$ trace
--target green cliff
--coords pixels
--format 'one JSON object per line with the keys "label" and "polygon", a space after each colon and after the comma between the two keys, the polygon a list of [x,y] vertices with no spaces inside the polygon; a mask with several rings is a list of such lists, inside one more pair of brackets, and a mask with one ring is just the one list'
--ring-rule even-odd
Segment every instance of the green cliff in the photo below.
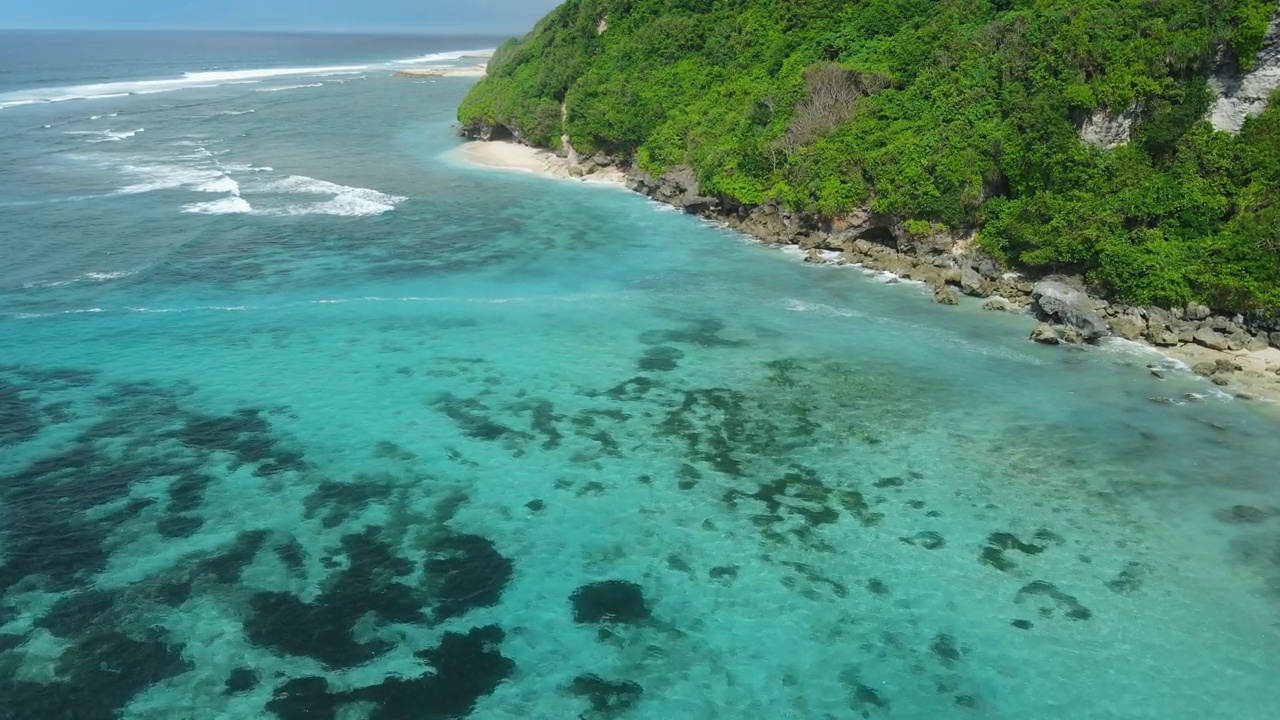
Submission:
{"label": "green cliff", "polygon": [[892,218],[900,225],[976,231],[979,245],[1014,266],[1081,273],[1110,295],[1133,304],[1182,305],[1194,299],[1228,311],[1280,306],[1280,102],[1255,99],[1254,117],[1217,121],[1236,101],[1226,97],[1257,64],[1277,61],[1274,0],[567,0],[523,38],[505,43],[458,111],[464,127],[508,130],[531,144],[559,148],[565,136],[577,152],[620,156],[655,174],[676,166],[691,166],[705,194],[754,205],[773,199],[795,210],[828,218],[859,209]]}

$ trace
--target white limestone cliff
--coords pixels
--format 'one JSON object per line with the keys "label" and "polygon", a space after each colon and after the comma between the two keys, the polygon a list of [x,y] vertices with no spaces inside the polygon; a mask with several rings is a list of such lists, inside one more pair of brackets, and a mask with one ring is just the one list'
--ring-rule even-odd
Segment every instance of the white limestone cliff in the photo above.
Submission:
{"label": "white limestone cliff", "polygon": [[1220,73],[1210,78],[1209,83],[1215,95],[1215,101],[1209,110],[1207,118],[1216,130],[1234,133],[1240,130],[1246,118],[1261,113],[1265,108],[1271,93],[1280,87],[1280,8],[1273,17],[1261,48],[1250,71],[1242,76],[1232,72]]}

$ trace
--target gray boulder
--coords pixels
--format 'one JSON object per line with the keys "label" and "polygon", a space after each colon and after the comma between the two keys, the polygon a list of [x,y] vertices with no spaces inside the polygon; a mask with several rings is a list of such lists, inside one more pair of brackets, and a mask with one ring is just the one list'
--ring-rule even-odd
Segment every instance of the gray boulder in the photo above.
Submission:
{"label": "gray boulder", "polygon": [[935,292],[933,299],[935,303],[954,306],[959,304],[959,298],[956,292],[951,287],[942,287]]}
{"label": "gray boulder", "polygon": [[1250,339],[1245,349],[1252,352],[1266,350],[1269,346],[1269,340],[1266,334],[1261,332]]}
{"label": "gray boulder", "polygon": [[1192,303],[1187,306],[1185,315],[1187,320],[1195,322],[1204,321],[1210,317],[1211,311],[1207,306]]}
{"label": "gray boulder", "polygon": [[1280,332],[1272,332],[1269,337],[1271,346],[1278,348],[1280,348]]}
{"label": "gray boulder", "polygon": [[1140,317],[1128,314],[1124,314],[1113,318],[1109,324],[1112,332],[1120,337],[1129,340],[1137,340],[1143,337],[1147,330],[1147,323]]}
{"label": "gray boulder", "polygon": [[1030,339],[1038,343],[1056,345],[1061,342],[1054,328],[1049,323],[1039,323],[1033,330],[1030,335]]}
{"label": "gray boulder", "polygon": [[1162,325],[1158,327],[1153,325],[1150,329],[1148,336],[1151,342],[1155,345],[1163,347],[1172,347],[1180,344],[1180,337],[1178,333]]}
{"label": "gray boulder", "polygon": [[1063,330],[1062,337],[1062,342],[1073,345],[1082,345],[1086,342],[1084,336],[1079,329],[1071,325],[1066,325]]}
{"label": "gray boulder", "polygon": [[927,286],[936,290],[940,290],[945,286],[945,282],[942,271],[931,265],[920,264],[909,267],[902,275],[908,279],[921,282]]}
{"label": "gray boulder", "polygon": [[1175,327],[1175,332],[1177,333],[1179,343],[1186,344],[1194,343],[1194,334],[1196,330],[1195,326],[1188,324],[1183,324]]}
{"label": "gray boulder", "polygon": [[1242,365],[1235,361],[1223,358],[1219,358],[1213,362],[1217,373],[1229,373],[1242,371],[1244,369]]}
{"label": "gray boulder", "polygon": [[1194,332],[1192,339],[1194,343],[1214,350],[1225,351],[1228,349],[1229,345],[1227,338],[1218,332],[1207,327],[1202,327]]}
{"label": "gray boulder", "polygon": [[980,252],[973,258],[975,269],[985,278],[992,280],[999,280],[1002,275],[1002,270],[997,260],[990,255],[984,252]]}
{"label": "gray boulder", "polygon": [[718,206],[717,199],[701,195],[696,175],[690,167],[681,165],[667,170],[656,182],[656,187],[650,197],[654,198],[690,212],[701,212]]}
{"label": "gray boulder", "polygon": [[982,276],[980,272],[971,266],[967,265],[961,269],[961,278],[960,283],[962,291],[967,295],[977,297],[986,297],[991,294],[992,284]]}
{"label": "gray boulder", "polygon": [[1201,362],[1193,365],[1192,370],[1195,374],[1204,377],[1210,377],[1217,373],[1218,369],[1216,364],[1212,362]]}
{"label": "gray boulder", "polygon": [[1055,281],[1047,281],[1036,284],[1032,292],[1032,297],[1040,311],[1047,316],[1079,329],[1085,340],[1091,342],[1109,334],[1107,327],[1094,308],[1094,301],[1086,294]]}
{"label": "gray boulder", "polygon": [[993,311],[1010,311],[1010,306],[1007,300],[997,297],[987,300],[982,306],[982,310]]}

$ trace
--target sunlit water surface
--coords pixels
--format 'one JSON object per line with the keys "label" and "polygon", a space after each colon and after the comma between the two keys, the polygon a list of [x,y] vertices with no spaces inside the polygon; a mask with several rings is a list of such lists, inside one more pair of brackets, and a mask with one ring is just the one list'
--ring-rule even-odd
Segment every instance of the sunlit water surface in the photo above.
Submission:
{"label": "sunlit water surface", "polygon": [[[136,719],[723,718],[1273,719],[1280,704],[1280,446],[1274,421],[1182,371],[1160,383],[1143,366],[1160,359],[1129,345],[1071,352],[1027,343],[1028,317],[935,306],[919,287],[885,283],[851,268],[816,267],[616,189],[470,169],[451,162],[453,111],[471,81],[392,79],[393,60],[496,44],[493,40],[340,38],[286,46],[206,37],[204,45],[96,38],[114,76],[53,57],[57,44],[32,42],[0,81],[0,477],[0,719]],[[137,81],[180,77],[206,72],[160,91]],[[285,76],[259,70],[317,68]]]}

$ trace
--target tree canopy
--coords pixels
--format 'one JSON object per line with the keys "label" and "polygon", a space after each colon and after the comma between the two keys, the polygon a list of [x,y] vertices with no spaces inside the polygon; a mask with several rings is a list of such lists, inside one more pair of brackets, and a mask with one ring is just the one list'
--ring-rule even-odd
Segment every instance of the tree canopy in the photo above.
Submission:
{"label": "tree canopy", "polygon": [[[502,124],[538,146],[557,147],[566,133],[576,150],[626,156],[653,173],[678,164],[693,167],[705,191],[753,205],[774,197],[792,208],[827,216],[865,205],[892,217],[976,229],[982,246],[1015,266],[1080,272],[1119,299],[1133,303],[1172,305],[1197,300],[1225,310],[1280,306],[1280,104],[1274,101],[1236,135],[1215,131],[1203,119],[1214,98],[1206,78],[1222,67],[1247,70],[1264,40],[1274,0],[567,0],[523,38],[505,43],[458,111],[461,122]],[[1130,142],[1110,150],[1082,143],[1079,128],[1097,111],[1135,116]]]}

